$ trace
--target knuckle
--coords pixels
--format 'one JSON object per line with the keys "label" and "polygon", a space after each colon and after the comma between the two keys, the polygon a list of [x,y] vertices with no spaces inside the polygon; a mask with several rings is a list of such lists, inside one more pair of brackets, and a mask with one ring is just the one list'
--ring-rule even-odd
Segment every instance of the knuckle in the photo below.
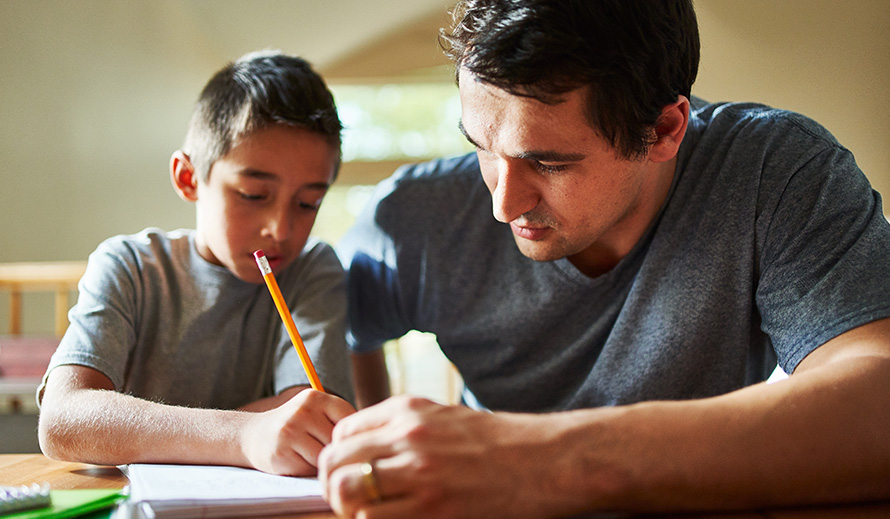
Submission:
{"label": "knuckle", "polygon": [[432,427],[425,423],[417,421],[406,424],[403,436],[406,442],[410,445],[415,445],[427,443],[430,439],[434,431]]}
{"label": "knuckle", "polygon": [[422,410],[428,406],[429,401],[424,398],[410,395],[402,396],[402,405],[408,410],[417,412]]}

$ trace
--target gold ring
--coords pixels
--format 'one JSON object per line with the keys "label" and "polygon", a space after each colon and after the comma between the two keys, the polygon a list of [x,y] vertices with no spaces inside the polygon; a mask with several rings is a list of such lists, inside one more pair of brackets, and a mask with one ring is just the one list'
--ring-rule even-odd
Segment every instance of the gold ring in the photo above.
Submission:
{"label": "gold ring", "polygon": [[375,472],[375,468],[373,462],[363,462],[360,467],[362,475],[362,480],[369,499],[373,502],[380,501],[382,496]]}

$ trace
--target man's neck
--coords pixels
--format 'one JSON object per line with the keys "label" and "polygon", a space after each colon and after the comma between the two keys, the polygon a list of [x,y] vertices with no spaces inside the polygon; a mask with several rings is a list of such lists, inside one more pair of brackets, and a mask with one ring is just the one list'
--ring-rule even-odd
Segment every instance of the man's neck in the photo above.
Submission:
{"label": "man's neck", "polygon": [[674,179],[677,161],[676,157],[664,163],[653,164],[653,172],[651,184],[641,194],[635,207],[615,226],[589,247],[567,258],[576,268],[588,277],[597,277],[613,269],[636,245],[658,215],[667,197]]}

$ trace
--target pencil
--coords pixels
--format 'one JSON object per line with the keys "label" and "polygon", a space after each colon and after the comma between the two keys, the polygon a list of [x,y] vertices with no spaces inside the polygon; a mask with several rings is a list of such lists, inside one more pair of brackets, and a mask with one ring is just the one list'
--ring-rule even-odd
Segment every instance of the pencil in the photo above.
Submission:
{"label": "pencil", "polygon": [[254,256],[277,309],[298,354],[303,367],[309,379],[311,387],[316,390],[324,392],[323,388],[291,315],[264,252],[260,249],[254,252]]}

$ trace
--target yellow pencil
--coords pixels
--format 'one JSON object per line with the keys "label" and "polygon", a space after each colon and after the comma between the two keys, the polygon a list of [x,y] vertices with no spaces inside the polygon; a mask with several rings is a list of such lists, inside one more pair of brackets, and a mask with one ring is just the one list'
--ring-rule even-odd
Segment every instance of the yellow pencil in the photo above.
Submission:
{"label": "yellow pencil", "polygon": [[318,391],[324,391],[320,381],[298,331],[265,255],[262,249],[254,252],[254,256],[277,309],[300,359],[304,369],[309,379],[312,388]]}

